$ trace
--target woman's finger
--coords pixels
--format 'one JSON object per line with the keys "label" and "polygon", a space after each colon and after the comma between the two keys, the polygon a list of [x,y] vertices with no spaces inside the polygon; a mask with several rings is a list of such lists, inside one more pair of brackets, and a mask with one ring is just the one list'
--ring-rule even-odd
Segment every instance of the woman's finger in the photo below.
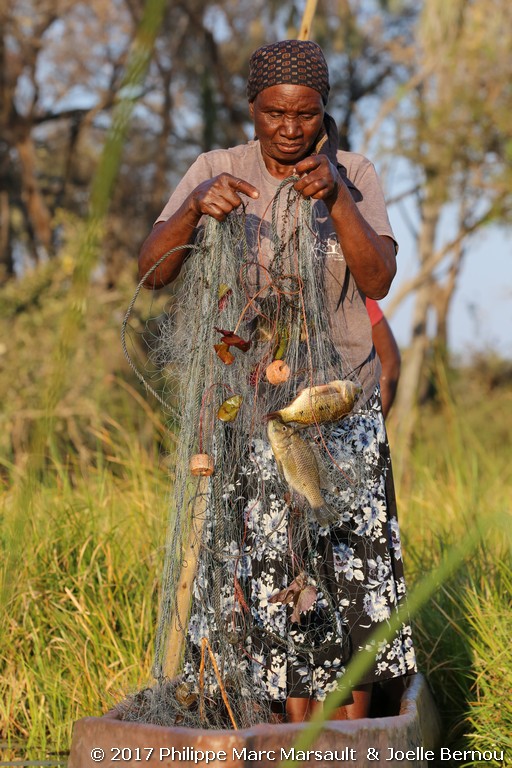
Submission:
{"label": "woman's finger", "polygon": [[232,182],[230,179],[229,185],[237,194],[241,193],[254,199],[259,198],[259,193],[258,189],[248,182],[243,179],[232,177]]}

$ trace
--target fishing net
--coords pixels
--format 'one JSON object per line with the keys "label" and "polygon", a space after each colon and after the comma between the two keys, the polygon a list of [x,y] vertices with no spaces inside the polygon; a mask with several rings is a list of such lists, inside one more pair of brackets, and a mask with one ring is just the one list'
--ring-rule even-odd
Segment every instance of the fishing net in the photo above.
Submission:
{"label": "fishing net", "polygon": [[[351,627],[374,597],[369,590],[357,597],[358,584],[364,580],[384,583],[392,565],[365,544],[365,526],[382,527],[382,511],[372,500],[372,486],[383,473],[366,454],[361,419],[384,428],[370,408],[358,414],[359,383],[348,362],[332,342],[326,305],[324,260],[310,201],[296,194],[290,178],[281,184],[272,203],[270,246],[262,253],[259,231],[250,228],[243,206],[221,223],[209,217],[188,255],[165,311],[146,325],[143,339],[149,351],[146,366],[134,365],[138,375],[168,411],[178,436],[154,662],[155,685],[128,699],[122,715],[127,719],[209,728],[242,727],[271,720],[272,702],[283,702],[290,685],[308,684],[318,699],[335,687],[354,648],[366,643],[354,637]],[[282,451],[269,442],[269,423],[288,431]],[[302,458],[296,477],[290,468],[290,440]],[[129,334],[136,293],[123,323],[123,340]],[[286,410],[302,392],[302,417]],[[379,608],[386,619],[397,594]],[[353,513],[366,507],[375,507],[366,517]],[[348,403],[343,413],[335,409],[341,400]],[[373,608],[378,621],[379,602]]]}

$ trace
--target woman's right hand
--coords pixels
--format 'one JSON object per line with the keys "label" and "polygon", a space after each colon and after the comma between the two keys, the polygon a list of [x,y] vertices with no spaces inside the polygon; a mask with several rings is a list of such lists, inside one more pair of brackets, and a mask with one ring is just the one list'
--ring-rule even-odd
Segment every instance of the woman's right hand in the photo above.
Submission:
{"label": "woman's right hand", "polygon": [[242,204],[241,193],[256,200],[259,196],[259,191],[246,181],[225,172],[199,184],[169,219],[156,224],[142,245],[139,256],[139,279],[143,279],[152,266],[165,253],[171,250],[175,251],[149,276],[145,284],[147,288],[159,288],[175,280],[181,269],[187,250],[175,250],[181,246],[185,246],[191,242],[200,219],[204,215],[209,215],[222,222],[230,212]]}
{"label": "woman's right hand", "polygon": [[223,221],[229,213],[241,205],[242,201],[240,193],[257,200],[259,196],[259,191],[247,181],[236,177],[228,173],[222,173],[199,184],[191,194],[191,203],[193,208],[198,215],[209,215],[219,221]]}

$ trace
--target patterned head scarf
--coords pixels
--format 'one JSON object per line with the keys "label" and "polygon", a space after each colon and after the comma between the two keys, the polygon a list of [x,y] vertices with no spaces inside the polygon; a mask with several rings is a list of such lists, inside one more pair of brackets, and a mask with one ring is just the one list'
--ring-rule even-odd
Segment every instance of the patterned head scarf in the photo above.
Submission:
{"label": "patterned head scarf", "polygon": [[251,103],[262,90],[275,85],[282,84],[302,85],[312,88],[321,94],[324,105],[327,103],[330,86],[328,68],[322,49],[315,42],[298,40],[285,40],[258,48],[251,56],[249,64],[249,75],[247,85],[247,96]]}

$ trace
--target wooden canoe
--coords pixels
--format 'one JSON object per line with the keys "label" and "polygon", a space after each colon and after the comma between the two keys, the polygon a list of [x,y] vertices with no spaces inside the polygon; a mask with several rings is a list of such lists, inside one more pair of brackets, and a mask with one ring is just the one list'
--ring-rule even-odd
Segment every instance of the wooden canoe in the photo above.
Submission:
{"label": "wooden canoe", "polygon": [[[259,725],[243,730],[211,730],[161,726],[122,721],[114,710],[102,717],[87,717],[75,722],[68,768],[90,768],[94,761],[103,767],[138,766],[142,764],[156,768],[204,766],[231,768],[254,768],[261,766],[278,766],[285,752],[289,752],[304,724]],[[313,768],[341,765],[374,767],[378,765],[423,768],[434,765],[441,738],[441,723],[432,695],[424,677],[419,673],[411,677],[409,685],[402,698],[399,714],[391,717],[377,717],[351,721],[328,721],[312,748],[308,758],[298,754],[297,766]],[[91,757],[92,750],[101,750],[96,755]],[[368,755],[370,747],[377,751]],[[209,760],[201,755],[207,751]],[[331,757],[337,751],[337,760]]]}

